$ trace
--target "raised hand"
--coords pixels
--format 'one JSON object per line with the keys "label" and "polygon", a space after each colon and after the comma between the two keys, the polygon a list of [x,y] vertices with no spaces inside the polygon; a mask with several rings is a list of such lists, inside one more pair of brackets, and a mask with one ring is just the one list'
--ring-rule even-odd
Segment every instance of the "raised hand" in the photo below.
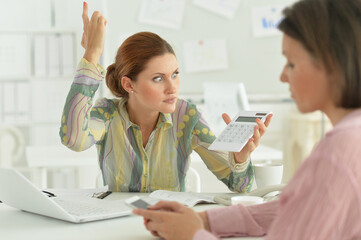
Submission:
{"label": "raised hand", "polygon": [[87,42],[88,28],[89,21],[88,14],[88,4],[85,2],[83,2],[83,11],[82,15],[83,23],[83,31],[81,43],[82,47],[86,50],[87,46]]}
{"label": "raised hand", "polygon": [[[259,119],[258,118],[256,122],[257,124],[254,128],[254,134],[249,140],[242,150],[240,152],[236,152],[235,151],[234,156],[236,163],[243,163],[250,157],[251,151],[252,153],[259,144],[261,138],[264,134],[266,131],[268,126],[269,126],[271,119],[273,115],[271,114],[269,115],[268,115],[264,123]],[[221,115],[223,119],[227,125],[231,122],[231,118],[225,113]]]}
{"label": "raised hand", "polygon": [[88,61],[96,65],[97,64],[102,53],[103,53],[105,36],[105,28],[107,21],[103,15],[99,12],[95,10],[89,22],[88,11],[88,5],[85,1],[83,4],[83,11],[82,15],[83,23],[83,32],[81,44],[85,48],[84,58]]}

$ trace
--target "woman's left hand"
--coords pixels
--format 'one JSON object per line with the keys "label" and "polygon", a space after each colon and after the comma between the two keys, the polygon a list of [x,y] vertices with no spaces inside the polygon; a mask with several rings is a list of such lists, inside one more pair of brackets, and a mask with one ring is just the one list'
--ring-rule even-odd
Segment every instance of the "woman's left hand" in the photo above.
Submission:
{"label": "woman's left hand", "polygon": [[[238,163],[242,163],[246,161],[250,156],[250,155],[255,149],[259,144],[261,138],[264,134],[266,132],[267,128],[269,125],[273,114],[269,114],[271,115],[268,115],[264,123],[259,119],[256,120],[257,125],[254,128],[254,133],[242,150],[239,152],[235,152],[234,154],[234,158],[237,164]],[[228,114],[225,113],[221,115],[223,119],[227,125],[231,122],[231,119]]]}

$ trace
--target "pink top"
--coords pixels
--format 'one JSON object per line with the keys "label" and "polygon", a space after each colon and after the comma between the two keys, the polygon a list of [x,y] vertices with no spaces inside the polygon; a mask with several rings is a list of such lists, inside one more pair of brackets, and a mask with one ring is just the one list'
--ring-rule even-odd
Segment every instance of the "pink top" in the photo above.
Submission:
{"label": "pink top", "polygon": [[[266,235],[265,239],[285,239],[290,240],[305,239],[310,240],[315,239],[320,240],[325,239],[330,240],[335,239],[361,239],[361,110],[359,108],[345,117],[335,126],[315,148],[311,154],[302,164],[292,179],[283,191],[279,200],[263,204],[246,207],[239,205],[209,210],[207,212],[212,233],[218,237],[235,236],[261,236]],[[200,230],[194,235],[193,240],[206,239],[218,239],[206,231]]]}

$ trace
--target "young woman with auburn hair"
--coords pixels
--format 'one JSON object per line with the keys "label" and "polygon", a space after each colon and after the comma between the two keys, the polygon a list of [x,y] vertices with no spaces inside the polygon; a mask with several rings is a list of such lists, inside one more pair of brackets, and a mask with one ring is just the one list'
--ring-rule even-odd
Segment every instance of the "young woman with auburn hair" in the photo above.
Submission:
{"label": "young woman with auburn hair", "polygon": [[[178,191],[185,191],[185,179],[190,162],[190,154],[194,150],[199,154],[209,169],[234,192],[249,192],[254,181],[253,169],[249,156],[258,144],[270,121],[270,116],[265,123],[259,121],[254,130],[254,135],[240,152],[232,153],[208,150],[208,146],[214,141],[215,137],[195,105],[178,98],[178,94],[180,81],[178,63],[172,48],[167,42],[154,33],[142,32],[130,36],[119,48],[114,63],[108,67],[107,72],[98,64],[104,45],[106,19],[98,12],[94,12],[89,22],[88,15],[88,5],[84,3],[83,17],[84,29],[82,44],[86,52],[77,69],[76,75],[65,103],[60,131],[60,136],[63,144],[75,151],[82,151],[95,144],[98,151],[99,165],[102,171],[104,184],[108,185],[111,191],[149,192],[159,189]],[[107,85],[116,98],[112,99],[102,98],[93,105],[93,97],[105,75]],[[227,124],[231,121],[228,115],[223,115]]]}

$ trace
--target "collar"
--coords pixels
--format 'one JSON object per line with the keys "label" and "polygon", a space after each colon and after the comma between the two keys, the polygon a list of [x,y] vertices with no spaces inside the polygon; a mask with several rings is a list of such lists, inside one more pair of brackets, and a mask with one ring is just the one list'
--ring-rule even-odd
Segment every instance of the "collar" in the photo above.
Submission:
{"label": "collar", "polygon": [[[121,98],[118,105],[118,109],[121,118],[124,123],[125,130],[128,130],[128,128],[133,126],[134,128],[139,129],[141,128],[136,124],[130,121],[128,111],[127,113],[126,104],[127,100],[125,98]],[[165,130],[173,126],[173,123],[172,118],[170,113],[164,113],[160,112],[158,120],[156,126],[156,128],[160,128],[164,126],[164,130]]]}

